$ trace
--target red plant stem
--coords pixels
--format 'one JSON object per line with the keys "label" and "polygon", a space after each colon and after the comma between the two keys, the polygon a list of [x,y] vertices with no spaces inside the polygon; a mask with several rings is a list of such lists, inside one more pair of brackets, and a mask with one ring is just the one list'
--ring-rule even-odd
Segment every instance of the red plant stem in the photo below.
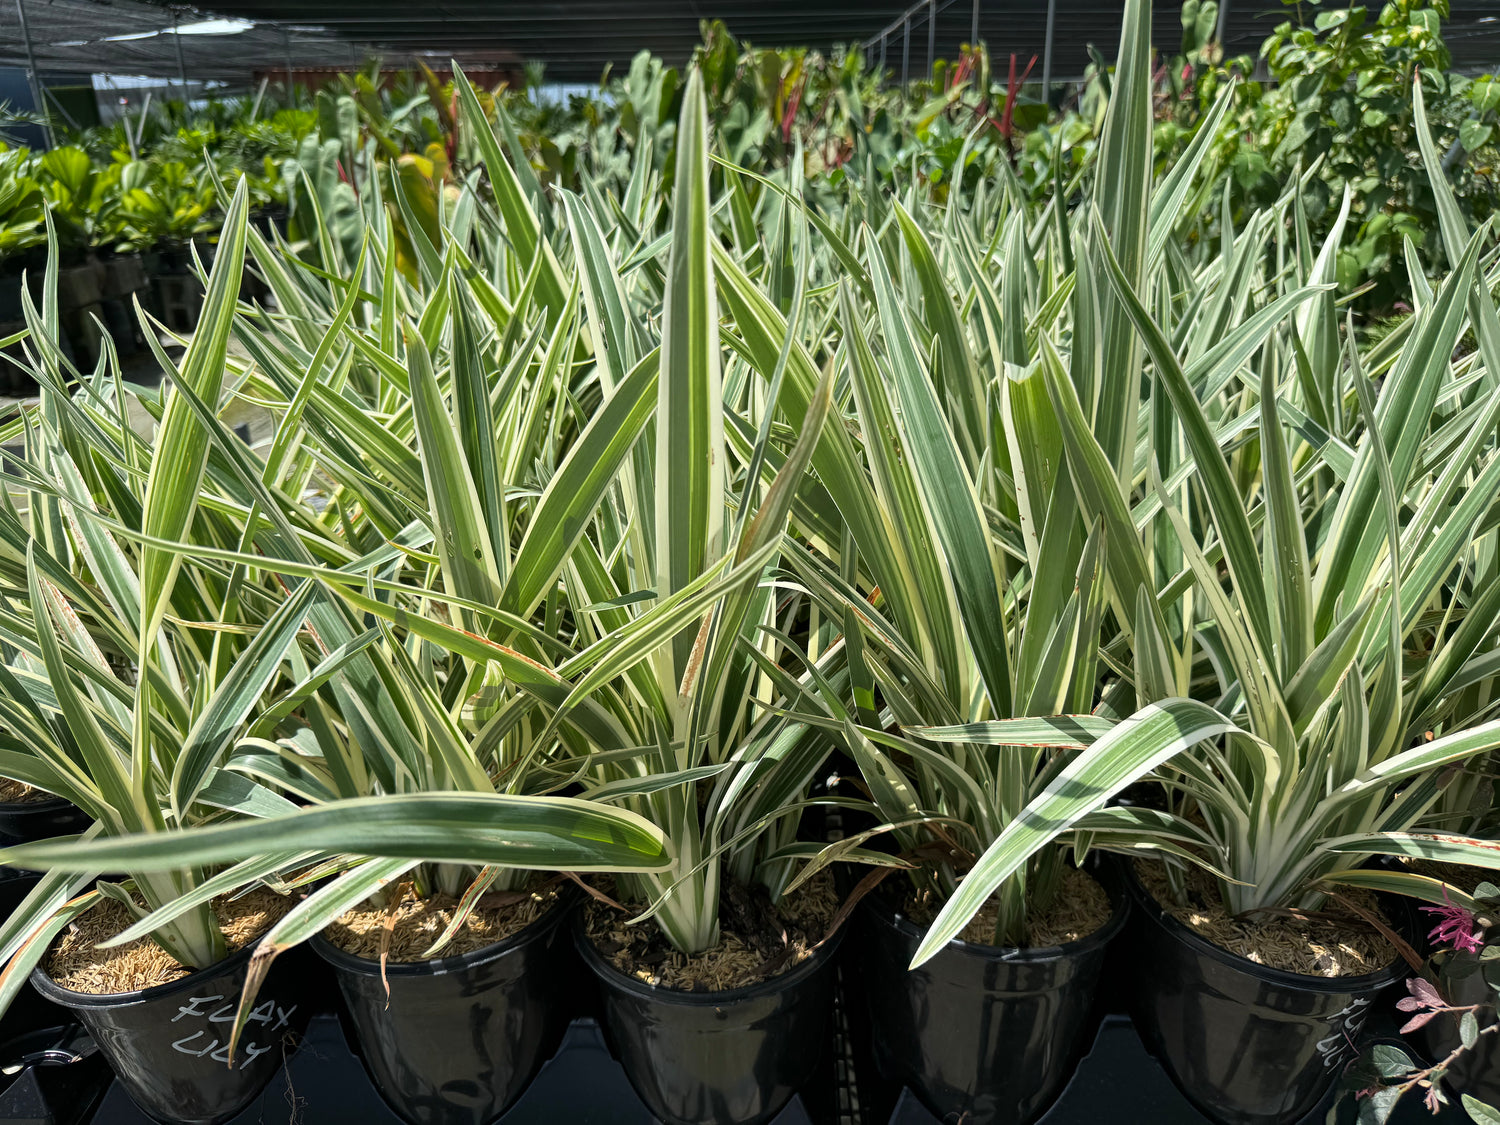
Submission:
{"label": "red plant stem", "polygon": [[792,129],[799,107],[806,81],[805,72],[798,82],[789,100],[783,116],[782,127],[783,144],[789,143]]}
{"label": "red plant stem", "polygon": [[999,127],[1002,136],[1005,140],[1009,150],[1013,129],[1013,112],[1019,98],[1021,88],[1035,65],[1038,56],[1033,55],[1024,72],[1018,78],[1016,53],[1012,52],[1010,56],[1007,93],[1006,100]]}
{"label": "red plant stem", "polygon": [[1001,116],[1000,131],[1008,146],[1012,132],[1012,125],[1013,109],[1019,93],[1017,84],[1016,63],[1016,54],[1012,52],[1009,59],[1009,72],[1005,105]]}

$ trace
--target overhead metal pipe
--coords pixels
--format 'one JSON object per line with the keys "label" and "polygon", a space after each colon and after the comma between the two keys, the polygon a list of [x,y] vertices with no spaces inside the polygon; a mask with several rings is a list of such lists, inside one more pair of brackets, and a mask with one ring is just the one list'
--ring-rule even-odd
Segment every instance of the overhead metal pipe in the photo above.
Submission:
{"label": "overhead metal pipe", "polygon": [[51,123],[51,114],[47,107],[44,90],[37,67],[28,23],[25,0],[17,0],[17,8],[27,64],[27,73],[36,111],[42,115],[44,133],[48,149],[55,147],[56,143]]}
{"label": "overhead metal pipe", "polygon": [[44,87],[43,92],[44,96],[51,105],[51,109],[56,111],[67,123],[69,127],[75,131],[81,131],[78,121],[74,119],[65,106],[51,90]]}
{"label": "overhead metal pipe", "polygon": [[286,81],[285,86],[286,93],[289,104],[294,103],[293,86],[291,35],[289,29],[283,28],[283,43],[285,58]]}
{"label": "overhead metal pipe", "polygon": [[980,0],[973,0],[971,19],[971,29],[970,44],[971,48],[977,48],[979,41]]}
{"label": "overhead metal pipe", "polygon": [[[448,23],[496,23],[495,12],[482,9],[457,11],[438,17],[422,14],[420,6],[410,5],[410,11],[387,12],[378,5],[367,5],[365,10],[317,10],[315,21],[318,26],[382,24],[386,25]],[[642,11],[627,5],[615,5],[612,10],[591,13],[588,17],[590,25],[624,24],[629,26],[666,27],[683,25],[683,16],[657,10]],[[572,23],[567,15],[559,14],[555,5],[533,5],[526,9],[503,13],[503,22],[508,25],[555,25]],[[843,1],[824,6],[810,0],[798,8],[797,20],[815,20],[845,27],[851,8]],[[741,4],[732,7],[722,3],[711,6],[714,12],[737,23],[758,18],[781,24],[774,11],[767,12],[763,3],[743,0]],[[892,31],[900,24],[902,17],[897,14],[885,26]],[[274,22],[296,23],[294,16],[277,17]],[[914,8],[924,8],[928,0],[915,0]],[[695,21],[687,34],[696,34],[697,25]],[[869,39],[879,38],[875,32]]]}
{"label": "overhead metal pipe", "polygon": [[187,79],[182,44],[182,37],[179,30],[179,15],[174,11],[173,15],[172,28],[180,83],[184,102],[188,101],[187,86]]}
{"label": "overhead metal pipe", "polygon": [[910,22],[909,18],[903,22],[902,78],[902,86],[906,86],[909,80],[910,36]]}
{"label": "overhead metal pipe", "polygon": [[927,78],[931,78],[934,70],[935,60],[935,40],[937,7],[936,0],[928,0],[928,38],[927,61]]}
{"label": "overhead metal pipe", "polygon": [[1216,31],[1216,38],[1223,52],[1227,57],[1227,50],[1224,45],[1228,31],[1228,23],[1230,8],[1230,0],[1219,0],[1218,17]]}
{"label": "overhead metal pipe", "polygon": [[887,48],[887,40],[886,36],[883,32],[880,38],[879,59],[879,81],[883,85],[885,79]]}
{"label": "overhead metal pipe", "polygon": [[1049,105],[1052,91],[1052,69],[1056,7],[1057,0],[1048,0],[1045,30],[1043,61],[1043,105]]}

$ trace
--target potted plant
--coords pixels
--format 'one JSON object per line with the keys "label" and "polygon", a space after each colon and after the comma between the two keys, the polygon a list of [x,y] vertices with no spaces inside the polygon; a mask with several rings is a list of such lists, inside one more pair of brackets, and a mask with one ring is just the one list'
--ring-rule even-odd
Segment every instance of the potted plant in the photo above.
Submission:
{"label": "potted plant", "polygon": [[1431,902],[1420,908],[1431,927],[1427,940],[1435,947],[1418,974],[1405,981],[1407,994],[1395,1003],[1403,1021],[1400,1031],[1414,1047],[1379,1041],[1369,1045],[1345,1072],[1340,1087],[1358,1103],[1360,1120],[1383,1125],[1407,1096],[1419,1099],[1431,1114],[1438,1114],[1457,1100],[1472,1121],[1500,1120],[1500,1093],[1495,1084],[1495,1052],[1497,975],[1488,935],[1500,900],[1500,889],[1475,873],[1458,869],[1417,876],[1429,884]]}
{"label": "potted plant", "polygon": [[[1073,839],[1046,844],[966,906],[967,925],[952,928],[910,969],[929,921],[971,881],[974,863],[1035,800],[1088,764],[1083,748],[1121,702],[1117,679],[1099,659],[1107,608],[1103,526],[1073,491],[1040,364],[1048,344],[1000,327],[1051,314],[1098,315],[1082,259],[1075,280],[1045,268],[1073,251],[1065,223],[1062,255],[1031,251],[1024,234],[1030,222],[1049,235],[1054,225],[952,186],[941,218],[920,204],[873,203],[863,250],[832,247],[842,284],[836,364],[847,372],[854,417],[826,430],[813,464],[845,527],[835,563],[821,561],[841,539],[824,531],[816,550],[789,552],[785,562],[844,634],[833,664],[848,678],[847,692],[806,691],[794,710],[814,714],[856,763],[875,813],[872,827],[824,855],[881,864],[856,894],[900,865],[912,870],[861,900],[852,954],[863,982],[877,1064],[940,1116],[983,1122],[1039,1117],[1060,1092],[1093,1029],[1094,996],[1108,943],[1124,925],[1128,905],[1120,883],[1069,862]],[[1146,203],[1130,180],[1149,170],[1150,152],[1138,145],[1130,116],[1149,104],[1149,10],[1132,3],[1127,10],[1107,160],[1092,191],[1101,205],[1120,197]],[[785,371],[787,402],[809,394],[817,379],[814,358],[789,339],[796,329],[727,255],[718,258],[721,289],[752,363],[764,372]],[[1222,730],[1224,719],[1192,701],[1173,701],[1147,716],[1126,746],[1151,762]],[[1170,173],[1169,190],[1185,190],[1207,153],[1198,143]],[[1111,779],[1098,804],[1138,775],[1139,763]],[[871,855],[870,841],[893,840],[892,855]],[[1137,395],[1119,393],[1133,425]],[[979,251],[997,245],[1001,273]],[[810,255],[797,245],[798,274]]]}
{"label": "potted plant", "polygon": [[[689,75],[677,136],[676,178],[660,352],[648,347],[649,327],[629,316],[625,284],[587,204],[567,196],[566,209],[609,411],[640,401],[647,409],[615,444],[604,494],[564,522],[577,544],[545,565],[518,562],[513,573],[564,577],[576,653],[556,668],[571,685],[550,726],[589,708],[588,750],[553,767],[579,779],[589,800],[629,809],[660,828],[675,862],[669,871],[620,875],[608,895],[630,912],[594,899],[577,929],[577,947],[602,988],[606,1037],[650,1111],[665,1122],[698,1121],[708,1105],[722,1122],[768,1121],[810,1078],[831,1012],[833,942],[824,943],[835,905],[830,884],[819,880],[807,895],[783,897],[792,870],[778,852],[792,843],[815,771],[829,750],[825,739],[755,700],[783,696],[783,678],[811,684],[817,671],[786,672],[782,662],[796,646],[767,632],[779,620],[763,576],[773,560],[831,397],[826,379],[784,455],[770,444],[774,399],[758,417],[744,461],[730,462],[714,296],[706,128],[701,75]],[[517,185],[497,147],[486,160],[498,199],[525,221]],[[501,597],[500,608],[526,618],[542,600],[547,587],[529,580]],[[546,549],[559,524],[540,515],[522,556]],[[559,475],[540,502],[568,503],[576,482]],[[629,453],[654,404],[654,441]],[[549,269],[542,257],[538,294]]]}
{"label": "potted plant", "polygon": [[[481,343],[486,315],[462,274],[444,277],[451,331],[436,355],[413,325],[401,332],[407,368],[404,385],[393,380],[371,397],[398,414],[410,410],[413,451],[377,436],[364,445],[346,400],[319,396],[305,405],[308,435],[342,433],[341,452],[355,451],[368,475],[341,485],[330,499],[339,508],[355,499],[367,514],[347,529],[357,538],[376,512],[402,509],[409,501],[368,482],[412,480],[407,458],[414,456],[430,520],[413,523],[398,538],[406,551],[435,550],[434,565],[400,566],[402,555],[382,550],[383,595],[373,598],[347,566],[336,589],[352,609],[382,621],[382,692],[411,720],[359,741],[397,756],[372,756],[362,770],[338,764],[361,755],[324,722],[308,735],[320,748],[324,793],[350,797],[348,778],[362,775],[370,793],[448,792],[492,795],[513,807],[586,812],[600,821],[598,854],[590,856],[577,839],[487,863],[376,863],[355,870],[312,896],[295,921],[297,936],[317,933],[312,946],[335,970],[370,1073],[388,1103],[406,1120],[423,1121],[436,1104],[453,1119],[493,1121],[514,1101],[557,1047],[572,1013],[570,887],[550,872],[664,870],[672,863],[664,850],[608,851],[609,826],[646,826],[635,814],[545,795],[560,788],[546,744],[579,754],[604,715],[586,706],[550,734],[542,729],[571,686],[549,667],[568,647],[528,622],[573,544],[558,529],[582,526],[620,457],[621,420],[639,430],[654,371],[636,378],[613,406],[585,425],[565,457],[546,472],[552,479],[539,508],[506,502],[523,482],[501,474],[530,472],[549,458],[545,429],[535,423],[548,402],[504,398],[491,414],[491,385],[500,375]],[[319,372],[288,372],[266,351],[268,377],[293,395]],[[270,451],[269,475],[300,474],[290,441],[277,440]],[[429,678],[469,692],[461,721],[429,685]],[[550,386],[564,351],[557,343],[537,358],[537,387]],[[386,884],[411,887],[413,895],[360,904]],[[387,256],[385,301],[397,301],[394,260]],[[432,1013],[447,1012],[452,1037],[434,1034]],[[268,951],[296,939],[275,929],[266,939]],[[529,310],[523,299],[510,310],[514,327],[525,323]],[[396,920],[388,947],[377,940],[387,916]],[[337,318],[346,319],[360,288],[353,285]],[[299,456],[318,460],[321,450],[306,438]],[[365,349],[380,349],[379,332],[359,337]],[[420,652],[421,673],[396,633]],[[526,367],[537,338],[533,335],[517,361]],[[571,324],[559,323],[558,341],[570,339]],[[507,426],[516,411],[532,421]]]}
{"label": "potted plant", "polygon": [[[893,366],[912,365],[889,380],[882,374],[851,301],[842,316],[857,416],[874,488],[895,515],[873,542],[851,535],[873,599],[807,551],[790,563],[833,620],[843,622],[850,695],[808,694],[799,710],[822,711],[864,779],[878,822],[852,840],[894,839],[898,859],[884,858],[862,887],[891,874],[893,862],[909,867],[907,878],[887,879],[861,902],[853,955],[865,999],[876,1064],[884,1075],[911,1089],[935,1115],[981,1122],[1036,1119],[1061,1091],[1093,1029],[1094,995],[1108,945],[1125,924],[1128,903],[1119,882],[1075,863],[1062,843],[1042,849],[995,890],[978,915],[924,965],[910,968],[928,923],[963,884],[971,864],[1074,756],[1077,745],[1050,745],[1069,721],[1087,729],[1099,681],[1098,654],[1104,605],[1100,530],[1060,535],[1056,529],[1079,519],[1077,508],[1054,501],[1046,513],[1040,498],[1059,494],[1028,481],[1039,506],[1026,514],[1055,521],[1041,542],[1028,541],[1027,571],[1016,582],[1031,598],[1009,596],[995,565],[999,554],[953,431],[909,341],[912,331],[878,249],[867,256]],[[918,228],[903,214],[903,232],[917,262],[935,261]],[[1042,574],[1070,576],[1058,598],[1042,588]],[[896,559],[933,561],[926,566],[891,566]],[[1008,381],[1017,399],[1035,387]],[[852,513],[847,481],[839,498]]]}
{"label": "potted plant", "polygon": [[[642,901],[673,884],[685,866],[680,853],[705,855],[686,827],[658,819],[667,808],[685,817],[684,790],[724,770],[724,765],[683,770],[639,752],[659,714],[644,714],[596,687],[623,673],[645,686],[651,673],[609,655],[694,624],[728,588],[743,590],[764,568],[767,551],[762,543],[732,570],[719,565],[634,622],[618,605],[619,591],[599,592],[616,579],[598,573],[598,551],[610,549],[585,538],[602,518],[596,510],[621,487],[618,478],[657,401],[658,355],[638,355],[636,334],[594,338],[607,378],[605,399],[593,417],[579,420],[570,450],[553,465],[554,435],[567,421],[544,425],[547,408],[567,410],[558,381],[581,326],[573,279],[563,280],[528,205],[518,199],[511,169],[477,114],[483,153],[514,243],[529,239],[541,269],[510,309],[494,300],[478,273],[441,272],[451,326],[441,355],[430,356],[415,328],[405,332],[405,395],[383,391],[371,397],[385,408],[407,400],[431,524],[407,549],[435,549],[433,582],[414,570],[413,598],[448,605],[444,622],[346,584],[339,591],[354,607],[423,638],[428,654],[451,653],[456,673],[494,663],[521,692],[481,679],[471,719],[480,724],[471,746],[506,793],[547,792],[582,776],[598,814],[660,825],[671,863],[614,864],[619,885],[642,884]],[[404,982],[392,977],[393,1003],[385,1015],[378,960],[365,960],[360,1001],[353,994],[347,959],[335,957],[352,1011],[363,1005],[386,1028],[406,1019],[405,1029],[366,1049],[366,1062],[387,1090],[426,1083],[429,1095],[410,1110],[431,1104],[453,1064],[412,1068],[413,1050],[432,1061],[424,1006],[402,1016],[395,1002]],[[467,875],[465,907],[487,891],[507,890],[527,874],[497,865]],[[338,417],[349,405],[314,396],[308,428],[322,434],[348,433],[358,420]],[[398,452],[372,440],[363,455],[371,479],[410,480]],[[803,1035],[821,1035],[832,979],[820,972]],[[392,510],[397,501],[346,475],[347,487],[370,513]],[[543,466],[540,497],[530,505],[509,499],[535,466]],[[356,347],[384,368],[391,338],[372,331]],[[500,335],[509,370],[499,371],[483,341],[489,320]],[[552,325],[553,341],[537,353],[538,333],[525,327],[533,310]],[[575,210],[580,251],[594,250],[592,218]],[[387,301],[405,284],[389,255],[383,263]],[[584,279],[591,309],[614,297],[595,288],[605,275],[595,272]],[[514,972],[532,1006],[546,975]],[[528,377],[537,397],[522,401],[511,390],[496,400],[490,384],[513,388]],[[443,226],[444,251],[466,256],[461,240]],[[755,1097],[787,1098],[792,1090],[783,1079]],[[549,1001],[555,1013],[567,1011],[556,973]],[[698,373],[677,347],[677,380]],[[529,623],[540,608],[549,624],[544,632]],[[494,965],[476,966],[481,981],[497,975]],[[470,114],[472,93],[461,87],[461,103]],[[558,861],[570,871],[602,866]],[[546,722],[530,730],[529,707]],[[415,283],[431,280],[425,258]],[[283,394],[292,392],[305,377],[284,382]],[[267,370],[281,382],[270,348]],[[558,598],[558,577],[566,576],[566,598]],[[638,1086],[653,1082],[637,1067]],[[571,629],[571,648],[557,638]],[[548,1040],[540,1025],[532,1039]],[[501,1101],[480,1106],[499,1112]]]}
{"label": "potted plant", "polygon": [[[1026,565],[1009,592],[1001,549],[980,500],[1000,486],[995,478],[977,482],[963,452],[964,411],[946,412],[920,354],[915,331],[878,247],[868,242],[867,263],[892,375],[885,375],[847,289],[840,319],[867,471],[829,486],[847,521],[859,569],[830,567],[806,551],[787,560],[832,620],[845,624],[842,651],[850,695],[807,692],[797,710],[819,712],[859,768],[879,822],[854,840],[891,838],[910,878],[890,881],[861,902],[856,962],[866,998],[876,1063],[937,1114],[982,1122],[1039,1117],[1061,1090],[1090,1033],[1094,994],[1107,945],[1125,923],[1123,889],[1067,862],[1064,846],[1042,848],[989,898],[983,914],[922,967],[907,971],[930,919],[964,883],[969,866],[1072,758],[1077,745],[1050,745],[1069,720],[1087,729],[1099,682],[1098,652],[1105,604],[1100,527],[1084,528],[1076,504],[1058,501],[1066,482],[1025,481],[1022,519],[1048,533],[1026,541]],[[920,269],[937,270],[937,258],[910,214],[896,212],[905,245]],[[1006,380],[1002,394],[1011,396],[1016,420],[1041,380]],[[946,324],[936,302],[952,300],[939,280],[926,292],[929,323]],[[1015,449],[1039,435],[1012,430],[999,436]],[[1043,573],[1070,579],[1043,590]],[[863,516],[884,508],[892,518],[875,523]],[[891,873],[888,858],[870,879]]]}
{"label": "potted plant", "polygon": [[[289,474],[303,474],[317,435],[352,406],[323,398],[288,416],[262,464],[217,421],[205,421],[217,465],[216,488],[251,497],[269,522],[227,534],[228,549],[184,542],[159,548],[176,559],[211,552],[219,563],[296,576],[294,601],[307,621],[306,653],[295,645],[286,658],[297,673],[295,689],[248,719],[242,735],[218,748],[236,777],[256,777],[312,806],[298,813],[283,799],[265,823],[173,831],[169,840],[134,837],[10,853],[14,862],[77,870],[119,863],[145,873],[235,862],[126,929],[123,941],[169,931],[209,896],[272,877],[317,888],[266,931],[235,987],[238,1018],[226,1019],[224,1050],[232,1052],[256,1035],[260,1015],[275,997],[273,964],[280,951],[308,938],[337,972],[370,1073],[394,1110],[410,1121],[424,1120],[434,1104],[479,1122],[493,1120],[511,1104],[556,1047],[572,1010],[561,955],[570,951],[567,896],[554,885],[520,897],[522,909],[499,909],[483,895],[526,889],[537,867],[579,871],[662,870],[672,865],[658,833],[636,815],[599,804],[541,794],[524,762],[532,745],[526,709],[540,698],[560,702],[568,687],[559,677],[518,692],[506,682],[539,667],[538,629],[524,628],[513,649],[485,638],[484,613],[465,598],[493,572],[464,566],[468,548],[448,555],[436,589],[418,567],[409,586],[395,584],[402,555],[386,545],[362,559],[354,543],[364,530],[333,519],[321,524],[283,492]],[[407,334],[408,380],[401,384],[417,420],[414,436],[431,491],[432,526],[416,521],[398,539],[413,551],[473,531],[479,496],[458,431],[483,395],[457,398],[450,416],[421,336]],[[499,718],[473,732],[459,722],[404,645],[430,642],[420,659],[455,690],[470,684]],[[460,379],[484,380],[469,297],[453,277],[455,336],[447,360]],[[370,469],[402,479],[406,467],[387,439],[361,451]],[[287,369],[272,350],[268,379],[307,387],[323,373],[317,356],[300,372]],[[372,605],[390,623],[383,632],[358,626]],[[427,619],[435,604],[470,631]],[[350,284],[338,325],[345,321],[362,288]],[[446,1039],[434,1033],[433,1012],[458,1033]],[[362,594],[377,573],[385,593],[381,600]],[[378,939],[390,913],[395,953]],[[559,736],[567,744],[583,721],[587,708]],[[486,661],[496,661],[504,673],[486,677]],[[226,244],[220,264],[244,249]],[[402,904],[407,885],[416,890],[415,902]],[[593,465],[586,441],[578,463]],[[480,473],[480,490],[499,483]],[[235,550],[253,543],[263,554]]]}
{"label": "potted plant", "polygon": [[[45,486],[30,497],[27,528],[12,515],[6,526],[11,567],[23,567],[26,617],[12,613],[0,701],[8,737],[3,774],[68,799],[97,821],[85,838],[170,835],[224,808],[290,807],[269,791],[220,777],[225,740],[252,710],[298,637],[307,606],[307,595],[288,598],[263,618],[255,642],[205,652],[179,620],[199,617],[201,585],[184,581],[179,560],[155,547],[122,541],[100,524],[90,479],[70,451],[83,436],[64,437],[57,420],[65,387],[45,363],[36,370],[43,389],[30,465]],[[47,875],[0,929],[7,964],[0,992],[8,1000],[30,977],[38,992],[79,1013],[137,1101],[161,1119],[224,1121],[253,1099],[279,1065],[281,1035],[306,1020],[284,979],[272,983],[257,1036],[230,1055],[203,997],[231,998],[245,974],[249,950],[232,951],[281,910],[282,897],[264,891],[214,909],[206,899],[156,931],[153,941],[112,953],[99,948],[143,913],[182,900],[206,881],[193,867],[130,872],[124,883],[101,880],[74,898],[103,869],[85,864],[72,875]],[[140,535],[174,542],[194,523],[208,440],[185,395],[194,392],[217,404],[238,262],[230,262],[215,278],[212,326],[195,340],[173,382],[187,389],[171,398],[137,494],[121,481],[116,495],[139,505]],[[182,1047],[188,1028],[172,1022],[184,1004],[196,1006],[193,1050]],[[132,661],[134,683],[123,681],[100,645]],[[101,589],[82,584],[69,569],[75,556],[87,567]],[[243,240],[243,197],[230,210],[233,237]]]}

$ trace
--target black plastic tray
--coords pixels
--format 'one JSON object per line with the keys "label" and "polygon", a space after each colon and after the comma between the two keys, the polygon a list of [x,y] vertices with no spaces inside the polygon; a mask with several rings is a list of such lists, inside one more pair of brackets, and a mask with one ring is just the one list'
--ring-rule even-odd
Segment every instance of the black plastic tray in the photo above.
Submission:
{"label": "black plastic tray", "polygon": [[[1061,1097],[1036,1125],[1212,1125],[1211,1121],[1192,1106],[1145,1047],[1127,1016],[1116,1012],[1104,1017],[1092,1049],[1082,1060]],[[1417,1096],[1411,1094],[1400,1103],[1390,1120],[1393,1125],[1468,1125],[1469,1116],[1454,1105],[1435,1116],[1428,1113]],[[910,1091],[903,1089],[883,1125],[945,1125],[921,1104]],[[1336,1101],[1336,1091],[1299,1122],[1286,1125],[1323,1125]],[[1337,1125],[1354,1125],[1358,1108],[1347,1099],[1337,1105]]]}
{"label": "black plastic tray", "polygon": [[[326,1013],[314,1017],[304,1041],[283,1072],[252,1107],[235,1119],[234,1125],[308,1125],[400,1125],[400,1120],[385,1106],[347,1044],[337,1017]],[[633,1092],[622,1069],[610,1056],[596,1021],[582,1018],[571,1024],[559,1053],[550,1060],[518,1103],[500,1119],[503,1125],[553,1125],[567,1121],[585,1125],[653,1125],[653,1119]],[[152,1125],[116,1084],[112,1084],[91,1121],[99,1125]],[[796,1099],[777,1119],[776,1125],[815,1125]]]}
{"label": "black plastic tray", "polygon": [[[258,1101],[234,1120],[233,1125],[398,1125],[400,1121],[385,1105],[349,1046],[337,1015],[327,1011],[314,1016],[302,1044]],[[27,1065],[0,1092],[0,1124],[17,1125],[152,1125],[110,1074],[88,1040],[76,1027],[62,1027],[35,1034],[34,1055],[48,1035],[54,1043],[50,1058]],[[590,1017],[573,1021],[562,1045],[518,1103],[502,1117],[500,1125],[654,1125],[654,1120],[635,1094],[622,1069],[610,1055],[598,1024]],[[772,1125],[838,1125],[838,1116],[812,1117],[799,1095],[778,1116]]]}
{"label": "black plastic tray", "polygon": [[[9,1018],[0,1027],[0,1064],[10,1072],[23,1054],[32,1060],[0,1078],[0,1125],[151,1125],[111,1076],[86,1036],[75,1026],[26,1031],[20,1041],[5,1033],[15,1026]],[[1145,1048],[1125,1014],[1104,1014],[1096,1039],[1064,1092],[1039,1125],[1203,1125],[1207,1121],[1186,1100]],[[234,1121],[234,1125],[400,1125],[368,1080],[334,1010],[325,1010],[313,1018],[306,1038],[258,1102]],[[571,1024],[561,1049],[499,1125],[655,1125],[608,1049],[596,1020],[582,1017]],[[884,1085],[850,1044],[849,1021],[840,1011],[820,1087],[794,1099],[772,1125],[943,1125],[908,1092]],[[1469,1118],[1455,1107],[1436,1117],[1428,1115],[1416,1097],[1407,1097],[1392,1120],[1397,1125],[1461,1125]],[[1322,1125],[1333,1098],[1296,1125]],[[1338,1125],[1353,1123],[1357,1109],[1348,1100],[1339,1106]],[[1395,1027],[1388,1023],[1373,1030],[1384,1039]]]}

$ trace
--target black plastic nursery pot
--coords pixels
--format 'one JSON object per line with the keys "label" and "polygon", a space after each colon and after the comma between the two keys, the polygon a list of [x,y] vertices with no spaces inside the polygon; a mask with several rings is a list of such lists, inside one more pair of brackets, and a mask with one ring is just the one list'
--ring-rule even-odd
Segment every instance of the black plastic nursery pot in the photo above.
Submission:
{"label": "black plastic nursery pot", "polygon": [[64,798],[50,797],[42,800],[19,802],[0,802],[0,837],[6,837],[12,842],[28,842],[82,832],[92,821],[87,814]]}
{"label": "black plastic nursery pot", "polygon": [[1399,957],[1381,972],[1328,979],[1265,967],[1212,944],[1173,917],[1127,872],[1127,883],[1134,901],[1132,956],[1127,985],[1132,1017],[1146,1046],[1197,1110],[1222,1125],[1277,1125],[1298,1120],[1318,1104],[1355,1053],[1357,1036],[1380,993],[1407,975],[1408,967]]}
{"label": "black plastic nursery pot", "polygon": [[312,947],[335,971],[359,1056],[371,1080],[393,1112],[409,1125],[489,1125],[520,1097],[545,1062],[556,1053],[570,1020],[576,966],[565,928],[577,897],[568,892],[543,917],[507,939],[466,954],[421,962],[386,962],[383,981],[379,961],[348,954],[320,935],[311,940]]}
{"label": "black plastic nursery pot", "polygon": [[1042,1116],[1062,1091],[1097,1030],[1096,990],[1108,947],[1124,926],[1131,904],[1112,868],[1093,871],[1109,893],[1114,910],[1106,925],[1081,940],[1050,948],[1016,949],[952,941],[920,968],[908,969],[927,929],[902,916],[891,897],[873,894],[860,903],[849,982],[865,997],[874,1065],[884,1079],[906,1086],[940,1121],[962,1120],[966,1125],[1024,1125]]}
{"label": "black plastic nursery pot", "polygon": [[262,986],[233,1056],[229,1052],[229,1039],[253,947],[247,947],[216,965],[162,985],[132,992],[100,995],[78,993],[59,986],[40,966],[32,972],[31,983],[42,997],[72,1011],[90,1035],[133,1100],[151,1118],[172,1125],[221,1125],[251,1104],[284,1064],[312,1016],[301,977],[303,961],[290,955],[275,962]]}
{"label": "black plastic nursery pot", "polygon": [[594,946],[580,910],[574,929],[576,948],[601,985],[605,1039],[646,1107],[665,1125],[759,1125],[774,1118],[816,1074],[829,1036],[835,984],[834,959],[845,932],[841,929],[799,966],[755,985],[714,992],[694,992],[651,986],[618,970]]}

